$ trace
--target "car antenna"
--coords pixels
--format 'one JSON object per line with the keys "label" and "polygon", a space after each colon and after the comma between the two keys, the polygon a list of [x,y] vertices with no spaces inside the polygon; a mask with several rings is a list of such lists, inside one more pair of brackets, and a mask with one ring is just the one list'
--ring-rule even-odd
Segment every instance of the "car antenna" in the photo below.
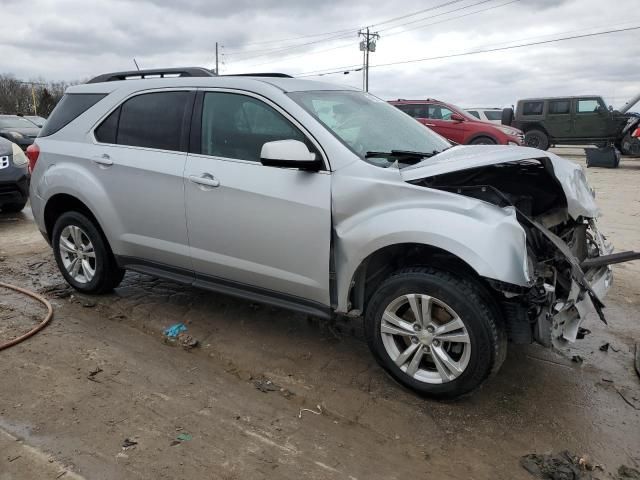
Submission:
{"label": "car antenna", "polygon": [[140,68],[134,56],[133,61],[138,71],[140,71]]}

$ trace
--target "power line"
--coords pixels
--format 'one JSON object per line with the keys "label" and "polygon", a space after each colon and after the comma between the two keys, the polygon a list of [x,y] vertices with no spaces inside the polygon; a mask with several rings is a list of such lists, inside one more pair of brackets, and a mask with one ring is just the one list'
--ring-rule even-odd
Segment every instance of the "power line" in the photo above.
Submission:
{"label": "power line", "polygon": [[[498,5],[494,5],[486,8],[467,13],[468,14],[459,15],[454,17],[433,22],[422,25],[418,25],[410,28],[407,28],[399,32],[395,32],[389,33],[385,35],[386,37],[393,36],[401,34],[418,29],[425,28],[434,25],[448,22],[454,20],[466,17],[487,11],[493,10],[499,8],[518,2],[523,0],[511,0],[509,1]],[[457,11],[470,7],[479,5],[491,0],[484,0],[477,3],[469,6],[448,12],[446,13],[451,13]],[[418,22],[416,21],[412,22],[408,22],[406,25],[416,23]],[[434,18],[441,15],[437,15],[430,18]],[[427,20],[428,19],[423,19],[419,21]]]}
{"label": "power line", "polygon": [[328,32],[312,34],[304,35],[296,37],[291,37],[283,39],[270,40],[251,42],[243,44],[243,46],[254,45],[261,44],[259,45],[274,43],[282,43],[309,38],[324,36],[328,36],[347,32],[351,32],[355,29],[349,28],[351,29],[344,29],[331,32]]}
{"label": "power line", "polygon": [[[494,0],[481,0],[481,1],[468,5],[430,16],[429,17],[416,19],[402,24],[381,29],[380,31],[386,32],[386,31],[404,27],[407,25],[410,25],[428,20],[439,17],[470,8],[493,1]],[[480,12],[485,10],[479,10],[478,12]],[[466,15],[461,15],[460,17],[462,17]],[[459,18],[457,15],[454,19],[455,18]],[[399,33],[398,31],[393,34]],[[495,6],[491,8],[496,8]],[[472,14],[477,12],[472,12]]]}
{"label": "power line", "polygon": [[[328,32],[324,34],[315,34],[293,38],[292,40],[298,39],[311,38],[321,36],[328,36],[328,38],[324,38],[308,42],[298,44],[274,47],[265,49],[243,50],[227,52],[228,56],[242,56],[246,54],[252,54],[262,53],[262,55],[253,55],[243,59],[255,58],[267,54],[277,53],[310,45],[338,39],[345,38],[350,34],[360,30],[359,29],[346,29],[333,32]],[[408,14],[388,19],[368,26],[371,27],[395,22],[404,19],[442,8],[466,0],[449,0],[449,1]],[[472,7],[480,3],[485,3],[493,0],[484,0],[481,2],[444,13],[444,14]],[[388,27],[383,30],[388,30],[402,25]],[[254,42],[254,44],[259,43],[270,43],[268,42]],[[423,18],[416,21],[422,21],[427,19]]]}
{"label": "power line", "polygon": [[[341,39],[357,33],[357,30],[350,30],[349,33],[346,33],[330,37],[294,45],[286,46],[274,47],[266,49],[261,49],[246,51],[241,51],[236,53],[226,52],[226,55],[233,57],[243,56],[247,54],[253,54],[243,60],[263,56],[266,54],[276,53],[295,49],[306,46],[329,41]],[[262,53],[258,55],[254,54]]]}
{"label": "power line", "polygon": [[[383,64],[371,65],[370,68],[374,68],[421,62],[459,57],[491,52],[502,51],[520,48],[547,44],[576,39],[599,36],[636,30],[640,29],[640,26],[636,26],[622,29],[617,29],[580,35],[571,36],[548,40],[521,44],[510,46],[495,48],[478,50],[453,54],[400,61],[387,63]],[[345,67],[334,67],[336,71],[331,71],[318,74],[304,73],[296,75],[297,77],[318,76],[333,74],[344,73],[346,68],[350,68],[350,66]]]}
{"label": "power line", "polygon": [[465,0],[453,0],[440,4],[408,14],[396,17],[383,21],[369,25],[369,27],[374,27],[388,23],[392,23],[398,20],[400,20],[425,13],[431,11],[439,9],[452,4],[459,3]]}
{"label": "power line", "polygon": [[[512,0],[504,4],[496,5],[483,9],[478,10],[464,15],[457,16],[436,22],[434,22],[398,32],[395,32],[385,35],[390,36],[401,34],[417,28],[425,28],[429,26],[454,20],[486,11],[491,10],[517,2],[522,0]],[[482,0],[482,1],[456,9],[445,12],[429,17],[416,20],[399,25],[380,30],[381,32],[401,27],[405,25],[411,24],[427,20],[433,18],[462,10],[486,3],[494,0]],[[300,58],[307,55],[313,55],[339,49],[351,47],[353,44],[349,42],[343,45],[308,53],[303,55],[298,55],[292,58]],[[262,56],[269,56],[272,54],[268,53],[239,60],[239,61],[248,60],[252,58],[258,58]],[[249,66],[248,68],[274,63],[274,61],[269,61]],[[442,4],[430,9],[443,8],[446,4]],[[417,13],[424,13],[423,10]],[[449,1],[447,4],[453,3]],[[284,51],[289,49],[281,49]]]}

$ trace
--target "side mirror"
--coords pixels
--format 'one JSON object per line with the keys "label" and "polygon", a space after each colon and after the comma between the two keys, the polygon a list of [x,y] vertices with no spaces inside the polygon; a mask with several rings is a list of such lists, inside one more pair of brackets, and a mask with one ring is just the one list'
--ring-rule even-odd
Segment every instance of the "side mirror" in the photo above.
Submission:
{"label": "side mirror", "polygon": [[596,109],[596,112],[600,114],[602,114],[606,112],[607,110],[602,105],[598,105]]}
{"label": "side mirror", "polygon": [[316,154],[309,151],[307,147],[303,142],[296,140],[280,140],[265,143],[262,147],[260,157],[261,163],[266,166],[289,168],[297,168],[303,170],[309,170],[316,171],[321,169],[322,165],[320,160],[316,158]]}
{"label": "side mirror", "polygon": [[451,120],[457,122],[463,122],[465,119],[465,117],[457,113],[453,113],[450,117]]}

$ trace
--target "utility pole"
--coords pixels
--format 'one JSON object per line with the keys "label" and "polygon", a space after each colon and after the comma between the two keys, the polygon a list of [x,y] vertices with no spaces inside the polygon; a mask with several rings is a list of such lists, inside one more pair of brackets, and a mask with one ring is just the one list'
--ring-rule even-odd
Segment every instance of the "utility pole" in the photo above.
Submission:
{"label": "utility pole", "polygon": [[361,30],[357,33],[365,39],[360,42],[360,50],[363,51],[363,90],[368,93],[369,87],[369,52],[376,52],[376,42],[380,37],[378,33],[370,33],[369,26],[365,30]]}
{"label": "utility pole", "polygon": [[218,48],[218,42],[216,42],[215,45],[215,71],[216,75],[219,75],[219,67]]}

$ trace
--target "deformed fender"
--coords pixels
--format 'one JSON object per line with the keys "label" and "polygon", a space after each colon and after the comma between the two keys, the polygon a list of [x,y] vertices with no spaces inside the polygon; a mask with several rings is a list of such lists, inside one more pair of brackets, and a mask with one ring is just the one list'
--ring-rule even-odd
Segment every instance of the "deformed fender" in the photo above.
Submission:
{"label": "deformed fender", "polygon": [[[501,208],[472,198],[417,186],[402,182],[379,182],[369,184],[368,179],[351,177],[349,181],[348,192],[342,199],[340,184],[334,185],[334,243],[336,263],[337,311],[343,314],[349,310],[349,293],[355,273],[364,260],[373,253],[387,246],[411,243],[437,247],[450,253],[461,259],[477,272],[480,276],[520,286],[527,286],[529,281],[527,266],[526,234],[516,217],[516,211],[511,207]],[[349,205],[349,211],[340,210],[341,205]],[[368,206],[362,209],[363,197]]]}

